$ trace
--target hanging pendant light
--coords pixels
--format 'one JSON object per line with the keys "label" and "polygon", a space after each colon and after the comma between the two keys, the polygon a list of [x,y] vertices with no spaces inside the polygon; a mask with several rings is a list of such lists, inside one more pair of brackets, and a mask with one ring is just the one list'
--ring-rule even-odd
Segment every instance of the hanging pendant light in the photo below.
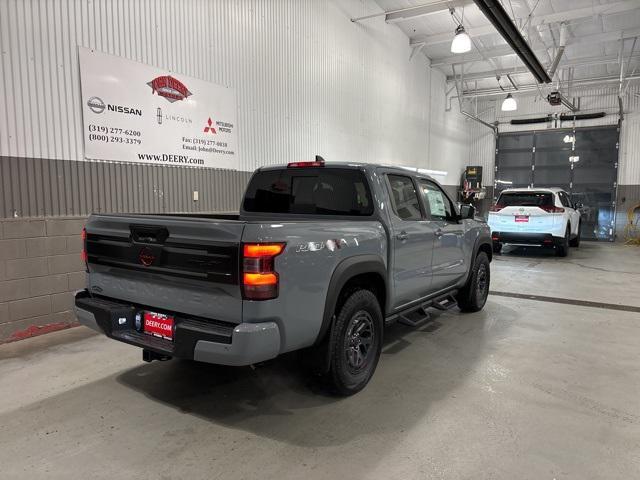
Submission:
{"label": "hanging pendant light", "polygon": [[451,52],[456,54],[469,52],[471,49],[471,40],[469,36],[466,32],[463,25],[459,24],[455,31],[455,35],[451,44]]}
{"label": "hanging pendant light", "polygon": [[503,111],[513,111],[517,110],[517,103],[515,99],[510,93],[509,93],[503,101],[501,109]]}

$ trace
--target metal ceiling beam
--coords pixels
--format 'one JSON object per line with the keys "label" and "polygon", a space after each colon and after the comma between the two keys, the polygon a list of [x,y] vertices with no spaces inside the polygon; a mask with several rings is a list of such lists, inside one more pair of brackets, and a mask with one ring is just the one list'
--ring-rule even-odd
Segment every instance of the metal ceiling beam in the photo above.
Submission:
{"label": "metal ceiling beam", "polygon": [[[467,54],[447,56],[447,57],[432,58],[431,65],[435,67],[470,62],[482,61],[484,57],[499,57],[512,55],[516,54],[509,45],[501,45],[483,51],[482,53],[472,52]],[[640,29],[633,29],[624,31],[615,31],[578,37],[574,37],[569,44],[578,42],[582,45],[598,43],[603,43],[609,41],[618,41],[622,39],[634,38],[640,36]],[[536,41],[533,45],[533,51],[543,55],[545,50],[550,48]],[[425,43],[423,42],[414,42],[417,43]]]}
{"label": "metal ceiling beam", "polygon": [[468,5],[473,3],[473,0],[436,0],[431,2],[419,5],[386,11],[379,12],[359,17],[352,18],[351,22],[358,22],[369,19],[384,16],[386,21],[392,23],[427,15],[443,11],[448,11],[449,9]]}
{"label": "metal ceiling beam", "polygon": [[[503,96],[507,93],[517,93],[534,92],[538,90],[539,86],[536,84],[526,84],[524,85],[519,85],[517,90],[510,88],[501,89],[497,88],[484,89],[469,91],[471,90],[464,91],[462,95],[465,98],[485,97],[498,96]],[[574,80],[574,86],[586,86],[594,84],[611,83],[616,83],[620,80],[618,75],[613,76],[599,77],[594,77]],[[627,80],[633,81],[640,80],[640,75],[627,76]]]}
{"label": "metal ceiling beam", "polygon": [[[618,55],[608,55],[610,56],[592,57],[563,62],[558,68],[560,70],[568,68],[572,68],[585,66],[598,65],[617,64],[619,60]],[[508,68],[470,73],[465,73],[465,80],[469,81],[487,79],[494,79],[498,75],[502,76],[509,74],[524,74],[529,72],[526,68],[522,67],[516,68]],[[640,52],[630,57],[627,57],[627,60],[632,59],[630,60],[640,59]],[[447,77],[447,81],[450,82],[454,81],[454,77],[450,75]]]}
{"label": "metal ceiling beam", "polygon": [[[451,8],[457,8],[473,4],[473,0],[450,0],[446,1],[440,1],[415,7],[407,10],[387,13],[384,20],[389,23],[396,23],[445,11],[447,11]],[[451,40],[451,32],[448,39]]]}
{"label": "metal ceiling beam", "polygon": [[[572,10],[555,13],[533,16],[530,22],[530,27],[536,27],[545,24],[568,22],[578,19],[600,15],[610,15],[640,9],[640,3],[636,0],[627,0],[619,2]],[[419,35],[413,38],[417,42],[424,42],[426,46],[451,42],[452,36],[450,31],[432,35]],[[479,26],[475,27],[465,26],[465,29],[470,36],[480,36],[498,33],[491,23]]]}

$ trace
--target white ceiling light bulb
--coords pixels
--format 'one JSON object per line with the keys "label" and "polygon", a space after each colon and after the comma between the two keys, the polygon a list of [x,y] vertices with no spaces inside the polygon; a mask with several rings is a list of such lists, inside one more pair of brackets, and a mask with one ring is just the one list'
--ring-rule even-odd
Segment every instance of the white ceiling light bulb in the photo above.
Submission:
{"label": "white ceiling light bulb", "polygon": [[471,51],[471,40],[469,36],[462,25],[458,25],[455,31],[455,35],[453,40],[451,44],[451,53],[465,53]]}
{"label": "white ceiling light bulb", "polygon": [[503,111],[513,111],[517,110],[517,103],[510,93],[509,93],[505,99],[503,101],[501,109]]}

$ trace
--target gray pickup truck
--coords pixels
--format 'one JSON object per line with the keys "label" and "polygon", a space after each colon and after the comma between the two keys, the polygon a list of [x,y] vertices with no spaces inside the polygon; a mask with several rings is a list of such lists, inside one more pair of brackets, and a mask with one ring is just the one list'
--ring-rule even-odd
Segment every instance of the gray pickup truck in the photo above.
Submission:
{"label": "gray pickup truck", "polygon": [[217,364],[241,366],[254,364],[300,349],[316,371],[325,377],[335,392],[348,396],[362,389],[373,375],[381,353],[384,325],[396,321],[415,326],[428,318],[427,308],[449,309],[457,304],[462,311],[479,311],[485,304],[489,288],[492,245],[488,225],[474,218],[473,206],[457,207],[435,180],[403,167],[317,161],[259,168],[251,178],[238,215],[174,214],[91,214],[83,232],[88,286],[75,296],[75,311],[79,321],[111,338],[143,348],[143,360],[180,358]]}

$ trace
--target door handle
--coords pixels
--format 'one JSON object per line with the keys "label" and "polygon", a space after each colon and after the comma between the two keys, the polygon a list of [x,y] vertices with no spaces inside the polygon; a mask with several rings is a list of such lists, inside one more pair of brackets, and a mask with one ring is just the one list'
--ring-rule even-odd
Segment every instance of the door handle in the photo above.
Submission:
{"label": "door handle", "polygon": [[399,240],[404,241],[408,239],[408,235],[406,231],[402,231],[396,235],[396,238]]}
{"label": "door handle", "polygon": [[434,233],[437,238],[443,237],[442,236],[444,232],[440,229],[436,229]]}

